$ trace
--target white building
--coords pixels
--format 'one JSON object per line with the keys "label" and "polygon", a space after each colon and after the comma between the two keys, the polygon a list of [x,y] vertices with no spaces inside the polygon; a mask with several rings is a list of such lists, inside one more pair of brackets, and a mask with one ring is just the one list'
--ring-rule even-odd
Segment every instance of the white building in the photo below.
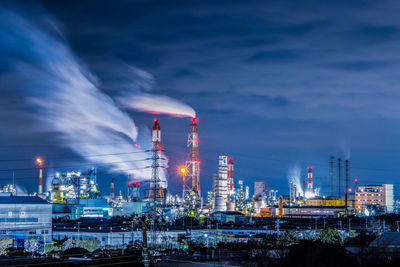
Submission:
{"label": "white building", "polygon": [[359,186],[355,194],[355,208],[358,210],[363,210],[368,205],[385,207],[386,213],[392,213],[394,210],[394,201],[393,184],[384,184],[380,185],[371,185]]}
{"label": "white building", "polygon": [[11,247],[24,248],[30,251],[36,251],[43,252],[45,245],[52,242],[52,205],[44,200],[36,196],[12,196],[2,194],[0,197],[0,241],[9,242],[8,246]]}

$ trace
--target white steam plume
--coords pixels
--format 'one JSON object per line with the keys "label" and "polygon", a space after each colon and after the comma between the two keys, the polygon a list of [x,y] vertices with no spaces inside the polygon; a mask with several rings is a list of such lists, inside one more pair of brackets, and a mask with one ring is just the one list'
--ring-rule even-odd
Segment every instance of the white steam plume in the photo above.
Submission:
{"label": "white steam plume", "polygon": [[291,181],[296,187],[296,196],[303,196],[303,190],[301,180],[301,168],[299,164],[297,164],[290,169],[289,168],[288,175],[288,179],[289,183]]}
{"label": "white steam plume", "polygon": [[[43,123],[38,131],[57,132],[65,145],[84,157],[86,155],[111,154],[107,156],[86,158],[91,162],[99,164],[104,164],[113,171],[129,173],[141,180],[148,180],[151,176],[150,162],[147,160],[151,154],[133,146],[138,135],[136,126],[126,113],[119,109],[112,99],[99,90],[93,80],[95,79],[85,66],[81,65],[62,39],[42,29],[31,21],[27,15],[20,12],[16,13],[0,7],[0,56],[8,69],[12,71],[13,83],[0,88],[16,91],[33,112],[34,118]],[[165,174],[163,171],[160,175],[162,180],[166,183]],[[2,83],[6,84],[3,79]]]}
{"label": "white steam plume", "polygon": [[167,114],[172,115],[178,117],[196,117],[196,114],[193,108],[175,99],[165,96],[159,95],[155,95],[144,93],[136,94],[136,93],[131,96],[119,97],[118,101],[122,104],[123,108],[130,109],[135,109],[140,111],[147,112],[155,114]]}
{"label": "white steam plume", "polygon": [[148,93],[144,91],[150,91],[154,82],[154,79],[150,73],[128,66],[127,69],[130,70],[130,75],[134,78],[125,80],[128,80],[124,86],[124,90],[116,99],[124,109],[133,109],[154,114],[166,114],[178,117],[196,117],[196,113],[194,109],[186,104],[176,99],[167,96]]}

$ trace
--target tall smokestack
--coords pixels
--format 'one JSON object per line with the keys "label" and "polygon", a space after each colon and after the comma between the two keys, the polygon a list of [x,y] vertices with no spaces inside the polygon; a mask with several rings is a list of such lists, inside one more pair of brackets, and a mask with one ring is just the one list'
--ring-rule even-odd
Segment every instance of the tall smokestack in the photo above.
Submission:
{"label": "tall smokestack", "polygon": [[186,210],[196,210],[201,208],[201,202],[200,179],[200,167],[199,152],[198,150],[199,142],[197,125],[198,119],[192,117],[189,129],[187,144],[187,152],[185,164],[185,169],[186,171],[183,177],[183,197],[184,205]]}
{"label": "tall smokestack", "polygon": [[153,146],[152,153],[153,151],[152,160],[152,176],[150,184],[150,187],[149,198],[153,198],[154,201],[161,201],[163,195],[162,190],[163,190],[160,184],[159,172],[160,164],[159,166],[160,153],[161,149],[162,151],[161,140],[161,127],[159,123],[158,119],[154,119],[153,127],[152,132],[152,140]]}
{"label": "tall smokestack", "polygon": [[41,196],[43,195],[43,160],[41,158],[37,158],[36,161],[39,166],[39,178],[38,191],[38,195]]}
{"label": "tall smokestack", "polygon": [[307,192],[310,196],[311,195],[314,193],[313,188],[313,182],[312,171],[312,167],[308,167],[307,184]]}
{"label": "tall smokestack", "polygon": [[111,182],[110,189],[110,198],[113,199],[114,199],[115,195],[114,190],[114,180],[113,177]]}
{"label": "tall smokestack", "polygon": [[329,171],[330,187],[330,195],[333,196],[335,195],[334,178],[334,173],[335,159],[332,155],[330,158],[329,165]]}
{"label": "tall smokestack", "polygon": [[158,119],[154,119],[153,127],[152,132],[152,136],[153,148],[156,145],[160,145],[161,143],[161,128]]}
{"label": "tall smokestack", "polygon": [[349,182],[349,160],[345,160],[345,209],[347,214],[348,202],[348,198]]}
{"label": "tall smokestack", "polygon": [[342,177],[342,159],[340,158],[338,158],[338,197],[340,198],[342,195],[342,190],[341,186],[342,187],[341,183]]}

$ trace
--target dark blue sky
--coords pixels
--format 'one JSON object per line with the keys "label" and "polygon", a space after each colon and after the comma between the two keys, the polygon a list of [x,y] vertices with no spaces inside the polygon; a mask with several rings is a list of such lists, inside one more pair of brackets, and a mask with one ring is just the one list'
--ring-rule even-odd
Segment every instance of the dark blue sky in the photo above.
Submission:
{"label": "dark blue sky", "polygon": [[[315,183],[321,185],[323,194],[329,191],[327,183],[329,156],[349,158],[352,166],[351,177],[358,177],[360,183],[397,183],[400,159],[398,153],[400,146],[399,70],[400,64],[400,4],[395,1],[176,1],[44,1],[28,6],[23,2],[10,8],[47,30],[53,23],[62,41],[95,78],[99,89],[112,97],[126,85],[128,66],[142,70],[154,77],[151,93],[165,95],[182,101],[195,109],[199,118],[200,154],[202,162],[201,182],[203,191],[211,189],[212,174],[217,170],[217,157],[221,154],[232,155],[235,163],[235,178],[242,178],[252,189],[254,180],[264,179],[281,192],[287,193],[287,175],[297,164],[305,178],[307,166],[314,165]],[[4,129],[0,134],[0,159],[33,157],[39,154],[48,159],[51,166],[64,166],[71,161],[53,159],[64,155],[77,156],[65,147],[59,133],[44,129],[40,121],[31,122],[23,110],[29,113],[41,111],[23,107],[11,89],[14,78],[11,61],[19,57],[18,52],[2,49],[0,64],[1,101],[0,116]],[[181,183],[176,170],[184,158],[189,119],[159,115],[163,132],[163,141],[169,161],[168,180],[172,192],[180,193]],[[144,125],[150,127],[154,115],[129,111],[131,117],[139,128]],[[14,172],[22,187],[28,188],[36,184],[27,178],[34,175],[34,171]],[[16,167],[32,167],[31,162],[1,162],[1,168]],[[107,194],[110,174],[103,172],[99,187]],[[4,17],[0,22],[0,32],[11,24]],[[119,175],[117,187],[122,188],[125,178]],[[8,182],[11,172],[4,172],[3,180]],[[23,24],[13,23],[12,27],[28,27]],[[32,57],[29,62],[34,66],[36,58]],[[69,109],[67,104],[60,109]],[[38,132],[31,129],[42,128]]]}

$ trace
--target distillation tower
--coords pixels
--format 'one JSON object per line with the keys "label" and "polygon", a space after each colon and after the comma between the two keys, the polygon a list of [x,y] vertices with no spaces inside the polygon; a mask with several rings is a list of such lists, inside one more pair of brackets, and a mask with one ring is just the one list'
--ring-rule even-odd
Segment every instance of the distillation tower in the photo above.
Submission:
{"label": "distillation tower", "polygon": [[187,158],[185,162],[185,167],[186,171],[183,177],[183,199],[186,210],[196,210],[201,208],[200,178],[200,164],[198,147],[199,143],[197,127],[197,118],[192,118],[191,123],[189,127],[189,131],[187,143],[187,147],[188,151],[187,154]]}

